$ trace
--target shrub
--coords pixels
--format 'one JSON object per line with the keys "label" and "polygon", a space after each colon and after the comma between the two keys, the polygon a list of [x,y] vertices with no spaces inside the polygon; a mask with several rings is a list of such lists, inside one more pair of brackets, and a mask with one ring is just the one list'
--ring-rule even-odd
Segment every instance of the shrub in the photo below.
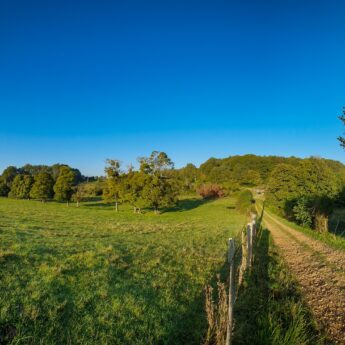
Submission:
{"label": "shrub", "polygon": [[236,209],[241,212],[248,212],[252,211],[255,212],[255,210],[253,206],[254,202],[253,195],[251,191],[249,190],[244,190],[239,194],[236,205]]}
{"label": "shrub", "polygon": [[218,198],[222,197],[224,196],[224,192],[221,186],[217,184],[213,184],[209,183],[210,184],[204,184],[200,185],[198,189],[197,188],[197,193],[205,199]]}

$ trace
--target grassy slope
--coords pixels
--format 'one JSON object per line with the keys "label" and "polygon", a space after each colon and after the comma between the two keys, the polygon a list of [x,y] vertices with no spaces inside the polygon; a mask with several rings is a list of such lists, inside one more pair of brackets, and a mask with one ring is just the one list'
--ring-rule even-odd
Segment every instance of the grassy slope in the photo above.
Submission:
{"label": "grassy slope", "polygon": [[0,199],[0,336],[3,342],[12,338],[15,344],[191,344],[200,343],[201,337],[206,328],[204,309],[203,286],[222,270],[225,261],[226,239],[240,230],[245,218],[231,208],[233,200],[226,199],[204,204],[197,201],[183,201],[182,208],[158,216],[151,214],[133,215],[130,209],[123,209],[116,215],[112,208],[95,204],[84,205],[79,209],[62,204]]}

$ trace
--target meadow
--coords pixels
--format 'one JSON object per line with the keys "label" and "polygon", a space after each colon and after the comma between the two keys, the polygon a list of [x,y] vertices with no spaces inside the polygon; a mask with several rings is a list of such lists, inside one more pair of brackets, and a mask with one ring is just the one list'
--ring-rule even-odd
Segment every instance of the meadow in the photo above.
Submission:
{"label": "meadow", "polygon": [[226,266],[227,238],[238,234],[247,219],[234,208],[235,199],[227,198],[207,202],[194,198],[180,200],[176,207],[158,215],[152,213],[134,214],[131,208],[124,205],[120,207],[120,212],[115,212],[113,206],[97,202],[84,203],[81,207],[52,202],[43,203],[36,201],[0,198],[0,333],[2,337],[0,343],[23,344],[199,344],[207,328],[204,306],[204,285],[213,282],[218,273],[223,272]]}

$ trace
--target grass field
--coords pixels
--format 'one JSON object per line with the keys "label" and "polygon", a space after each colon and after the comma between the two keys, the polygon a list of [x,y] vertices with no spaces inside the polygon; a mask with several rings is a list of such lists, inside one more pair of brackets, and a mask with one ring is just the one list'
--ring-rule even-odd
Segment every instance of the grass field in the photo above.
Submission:
{"label": "grass field", "polygon": [[132,214],[131,208],[122,207],[117,215],[111,206],[94,203],[86,204],[79,208],[61,204],[0,198],[0,326],[1,342],[13,344],[199,344],[207,327],[204,311],[203,286],[213,280],[215,275],[223,270],[226,259],[226,239],[240,230],[245,221],[245,217],[236,212],[232,205],[235,201],[228,198],[206,203],[196,199],[181,200],[178,208],[159,215],[150,213],[139,215]]}

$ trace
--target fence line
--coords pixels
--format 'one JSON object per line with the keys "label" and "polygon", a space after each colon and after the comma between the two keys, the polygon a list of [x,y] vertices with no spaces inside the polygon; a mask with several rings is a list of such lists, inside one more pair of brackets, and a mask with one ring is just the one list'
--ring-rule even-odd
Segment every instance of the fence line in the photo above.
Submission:
{"label": "fence line", "polygon": [[[257,233],[256,216],[255,214],[251,214],[251,222],[248,223],[241,235],[241,246],[242,252],[241,259],[239,265],[239,275],[237,284],[238,286],[242,283],[244,274],[246,270],[250,271],[253,264],[254,258],[253,247],[255,239]],[[235,274],[236,270],[235,253],[235,246],[236,244],[234,238],[229,238],[228,243],[228,252],[229,274],[229,283],[228,306],[228,318],[226,340],[226,345],[231,345],[232,332],[233,326],[233,312],[234,306],[236,299],[236,283]]]}

